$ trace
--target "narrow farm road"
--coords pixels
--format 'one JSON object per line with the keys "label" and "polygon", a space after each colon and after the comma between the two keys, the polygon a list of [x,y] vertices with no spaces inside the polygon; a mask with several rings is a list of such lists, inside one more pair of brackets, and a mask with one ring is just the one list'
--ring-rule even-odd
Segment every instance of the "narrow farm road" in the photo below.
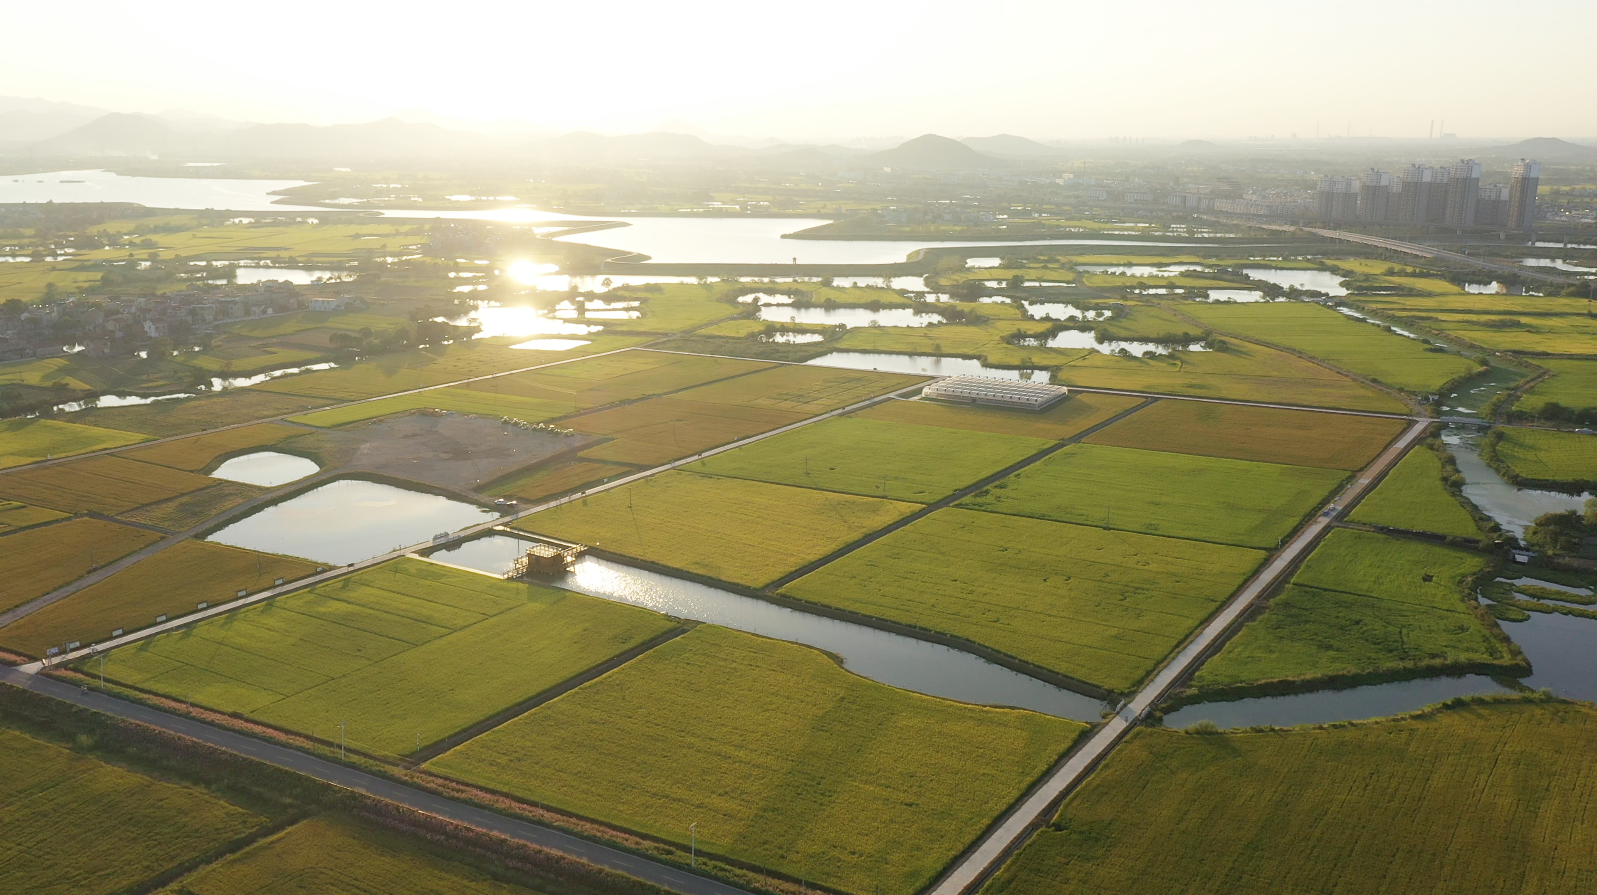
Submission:
{"label": "narrow farm road", "polygon": [[0,683],[34,691],[72,704],[197,740],[224,750],[457,823],[553,851],[687,895],[748,895],[743,889],[567,833],[478,808],[331,761],[189,719],[7,667],[0,667]]}
{"label": "narrow farm road", "polygon": [[1330,508],[1298,532],[1151,680],[1081,746],[1051,771],[1043,783],[1005,816],[931,888],[925,895],[961,895],[983,881],[1041,821],[1051,805],[1082,779],[1165,693],[1215,646],[1252,605],[1305,556],[1343,513],[1364,496],[1365,492],[1426,433],[1433,421],[1424,420],[1415,422],[1332,501]]}

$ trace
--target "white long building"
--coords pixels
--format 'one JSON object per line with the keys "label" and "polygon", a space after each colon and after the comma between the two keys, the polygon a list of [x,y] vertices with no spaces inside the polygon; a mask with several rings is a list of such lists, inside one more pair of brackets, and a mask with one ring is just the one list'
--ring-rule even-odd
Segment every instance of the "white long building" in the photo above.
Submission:
{"label": "white long building", "polygon": [[1068,397],[1068,388],[1041,382],[1033,382],[970,376],[956,376],[940,380],[924,387],[922,391],[923,398],[1032,410],[1042,410]]}

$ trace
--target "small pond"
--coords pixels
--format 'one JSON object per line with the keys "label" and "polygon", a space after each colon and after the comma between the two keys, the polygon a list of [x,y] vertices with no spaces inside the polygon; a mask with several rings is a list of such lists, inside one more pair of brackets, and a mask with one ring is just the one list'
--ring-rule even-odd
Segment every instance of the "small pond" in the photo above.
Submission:
{"label": "small pond", "polygon": [[1267,300],[1262,292],[1254,290],[1230,289],[1208,289],[1206,297],[1199,297],[1195,300],[1214,302],[1247,303],[1263,302]]}
{"label": "small pond", "polygon": [[335,565],[348,564],[428,541],[437,533],[450,532],[497,518],[498,514],[484,508],[437,495],[361,479],[339,479],[257,511],[208,536],[205,540],[259,551],[296,556]]}
{"label": "small pond", "polygon": [[[701,584],[592,557],[583,557],[572,573],[549,582],[563,588],[664,613],[821,648],[840,657],[844,666],[856,674],[899,688],[974,704],[1017,706],[1056,716],[1092,722],[1100,721],[1100,701],[1054,686],[955,649],[837,619],[820,616]],[[432,559],[501,576],[529,542],[507,534],[493,534],[431,554]]]}
{"label": "small pond", "polygon": [[920,313],[914,308],[886,308],[875,310],[869,308],[797,307],[768,306],[762,305],[756,318],[762,321],[838,325],[854,328],[874,325],[888,327],[923,327],[944,322],[944,317],[934,313]]}
{"label": "small pond", "polygon": [[1037,319],[1068,320],[1107,320],[1113,313],[1108,310],[1084,310],[1066,303],[1042,303],[1022,302],[1022,306],[1031,317]]}
{"label": "small pond", "polygon": [[1078,330],[1064,330],[1046,339],[1026,339],[1016,343],[1037,347],[1089,349],[1105,354],[1119,354],[1123,352],[1136,356],[1159,355],[1169,354],[1173,351],[1208,351],[1203,342],[1196,342],[1184,345],[1174,345],[1154,342],[1115,340],[1100,342],[1092,331]]}
{"label": "small pond", "polygon": [[210,474],[212,477],[264,487],[277,487],[303,478],[319,471],[320,467],[312,460],[296,455],[273,451],[258,451],[228,459]]}
{"label": "small pond", "polygon": [[906,354],[850,351],[836,351],[808,361],[812,365],[876,371],[939,376],[965,375],[1025,381],[1049,382],[1050,374],[1048,370],[1022,370],[991,367],[976,359]]}
{"label": "small pond", "polygon": [[307,285],[326,280],[330,277],[337,275],[335,271],[288,268],[258,267],[238,267],[235,282],[239,285],[246,285],[270,281],[285,281],[297,285]]}
{"label": "small pond", "polygon": [[824,341],[825,335],[818,333],[792,332],[776,332],[774,333],[762,334],[757,337],[758,341],[770,343],[791,344],[809,344]]}
{"label": "small pond", "polygon": [[1163,265],[1118,264],[1114,265],[1078,265],[1077,269],[1084,272],[1118,275],[1132,277],[1172,277],[1195,271],[1203,271],[1207,269],[1205,265],[1193,263],[1175,263]]}

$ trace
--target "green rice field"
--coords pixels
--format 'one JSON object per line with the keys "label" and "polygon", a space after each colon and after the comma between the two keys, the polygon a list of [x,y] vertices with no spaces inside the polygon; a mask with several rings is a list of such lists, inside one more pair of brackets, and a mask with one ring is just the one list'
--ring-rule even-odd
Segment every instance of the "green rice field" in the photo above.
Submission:
{"label": "green rice field", "polygon": [[515,527],[580,543],[713,578],[754,587],[762,586],[920,508],[916,504],[672,470],[620,488],[590,495],[520,520]]}
{"label": "green rice field", "polygon": [[1401,433],[1406,423],[1400,419],[1321,413],[1254,406],[1166,399],[1141,410],[1131,416],[1085,438],[1086,443],[1330,469],[1357,470],[1372,462],[1388,442]]}
{"label": "green rice field", "polygon": [[450,776],[687,846],[689,824],[696,824],[699,854],[719,854],[845,893],[909,895],[921,889],[1086,730],[1080,723],[1017,710],[970,706],[902,691],[855,676],[815,649],[710,626],[703,626],[432,761],[426,767]]}
{"label": "green rice field", "polygon": [[1465,600],[1466,583],[1486,566],[1487,557],[1475,552],[1356,530],[1338,529],[1331,532],[1291,580],[1291,585],[1198,671],[1193,682],[1198,690],[1269,681],[1297,680],[1454,666],[1471,663],[1513,665],[1512,653]]}
{"label": "green rice field", "polygon": [[690,467],[696,472],[928,504],[1055,444],[1044,439],[845,417],[840,416],[699,461]]}
{"label": "green rice field", "polygon": [[1044,668],[1111,690],[1128,691],[1243,583],[1265,556],[1256,550],[1066,524],[1018,516],[950,509],[938,511],[839,559],[784,587],[783,592],[799,599],[958,636]]}
{"label": "green rice field", "polygon": [[137,443],[146,439],[141,435],[46,419],[0,419],[0,469],[16,466],[56,457],[64,457]]}
{"label": "green rice field", "polygon": [[1129,396],[1076,392],[1067,399],[1041,412],[1023,414],[1001,408],[947,404],[930,401],[889,401],[880,403],[851,414],[856,418],[945,428],[949,429],[1056,440],[1072,437],[1137,405],[1141,399]]}
{"label": "green rice field", "polygon": [[290,421],[320,427],[334,427],[420,409],[433,409],[494,417],[510,417],[530,422],[541,422],[570,412],[576,407],[569,403],[476,391],[460,387],[453,387],[391,397],[294,416]]}
{"label": "green rice field", "polygon": [[964,508],[1165,536],[1271,549],[1324,501],[1346,475],[1342,471],[1076,443],[961,502]]}
{"label": "green rice field", "polygon": [[1526,391],[1513,409],[1539,416],[1548,403],[1557,403],[1572,411],[1597,408],[1597,360],[1557,359],[1537,359],[1538,364],[1548,369],[1552,374]]}
{"label": "green rice field", "polygon": [[[341,721],[350,747],[381,755],[406,755],[535,695],[615,655],[671,630],[673,622],[655,613],[550,587],[500,580],[415,559],[404,559],[217,617],[110,652],[105,662],[106,678],[317,737],[337,741]],[[481,673],[449,672],[486,655],[514,656]]]}
{"label": "green rice field", "polygon": [[1414,531],[1425,531],[1465,538],[1478,538],[1482,534],[1471,515],[1445,487],[1443,465],[1435,451],[1422,444],[1411,449],[1370,494],[1360,501],[1349,516],[1350,521]]}
{"label": "green rice field", "polygon": [[1495,430],[1502,435],[1496,446],[1497,456],[1512,472],[1525,479],[1538,482],[1597,483],[1597,436],[1583,435],[1571,432],[1508,427]]}
{"label": "green rice field", "polygon": [[1340,892],[1363,895],[1573,893],[1589,889],[1597,845],[1597,815],[1588,809],[1597,796],[1597,776],[1573,758],[1597,749],[1597,711],[1582,705],[1505,703],[1454,708],[1406,719],[1321,728],[1202,735],[1138,728],[1065,802],[1055,819],[1013,857],[983,890],[984,895],[1054,895],[1061,892],[1181,892],[1190,895],[1269,895]]}
{"label": "green rice field", "polygon": [[9,729],[0,728],[0,828],[6,831],[0,850],[0,874],[6,891],[34,895],[111,895],[132,890],[174,867],[199,858],[264,826],[268,820],[197,789],[160,781]]}

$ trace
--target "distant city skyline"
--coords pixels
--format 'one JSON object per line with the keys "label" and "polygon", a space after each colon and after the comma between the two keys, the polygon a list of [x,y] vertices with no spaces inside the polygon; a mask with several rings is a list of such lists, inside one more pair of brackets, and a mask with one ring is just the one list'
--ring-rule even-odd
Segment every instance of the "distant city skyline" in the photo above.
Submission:
{"label": "distant city skyline", "polygon": [[[936,132],[958,137],[1013,133],[1035,139],[1321,137],[1328,135],[1420,139],[1444,129],[1464,140],[1597,137],[1597,112],[1585,94],[1589,77],[1577,52],[1536,52],[1533,81],[1513,59],[1556,34],[1597,33],[1597,4],[1566,0],[1537,4],[1536,15],[1507,15],[1499,3],[1457,0],[1445,12],[1413,0],[1351,0],[1337,5],[1221,0],[1200,5],[1154,0],[1108,6],[1019,0],[975,7],[918,9],[822,0],[789,10],[701,0],[666,6],[625,0],[603,5],[461,1],[421,18],[345,5],[285,0],[269,10],[175,0],[157,12],[88,0],[63,17],[61,8],[38,5],[7,11],[9,33],[70,39],[17,41],[0,60],[2,92],[133,113],[180,109],[237,120],[325,124],[373,121],[410,108],[470,120],[518,119],[551,131],[641,132],[672,122],[716,136],[821,141]],[[1338,27],[1358,28],[1357,53],[1326,41]],[[1472,49],[1466,67],[1455,50]]]}

